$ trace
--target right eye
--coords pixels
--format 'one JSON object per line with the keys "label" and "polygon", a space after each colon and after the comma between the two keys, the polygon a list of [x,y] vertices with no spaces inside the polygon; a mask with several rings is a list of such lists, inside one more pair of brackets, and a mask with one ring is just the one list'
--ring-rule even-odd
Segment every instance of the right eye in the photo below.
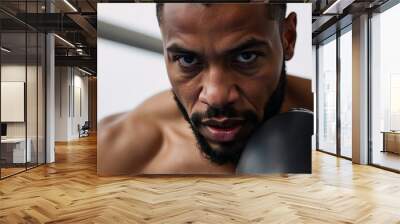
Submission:
{"label": "right eye", "polygon": [[250,52],[244,52],[240,54],[236,57],[236,60],[240,63],[249,63],[253,62],[257,59],[258,55],[254,53]]}
{"label": "right eye", "polygon": [[174,61],[178,61],[179,65],[186,68],[189,67],[193,66],[199,63],[199,59],[198,61],[197,57],[190,55],[178,55],[174,56]]}

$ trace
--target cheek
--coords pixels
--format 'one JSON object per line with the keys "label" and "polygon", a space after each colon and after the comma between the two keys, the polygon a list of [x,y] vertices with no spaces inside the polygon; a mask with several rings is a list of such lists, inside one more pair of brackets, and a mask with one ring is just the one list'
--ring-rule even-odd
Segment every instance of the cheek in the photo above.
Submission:
{"label": "cheek", "polygon": [[251,105],[255,110],[259,118],[262,118],[266,104],[267,104],[271,96],[277,87],[278,85],[282,67],[282,61],[276,60],[278,61],[272,61],[263,65],[258,72],[258,74],[250,78],[243,79],[241,83],[241,88],[244,94],[246,99]]}
{"label": "cheek", "polygon": [[198,90],[198,86],[196,80],[185,80],[180,77],[176,72],[178,72],[173,70],[173,66],[172,65],[169,69],[167,65],[168,73],[168,75],[171,85],[173,91],[176,95],[185,108],[187,113],[189,114],[189,116],[192,114],[197,97],[198,93],[197,88]]}

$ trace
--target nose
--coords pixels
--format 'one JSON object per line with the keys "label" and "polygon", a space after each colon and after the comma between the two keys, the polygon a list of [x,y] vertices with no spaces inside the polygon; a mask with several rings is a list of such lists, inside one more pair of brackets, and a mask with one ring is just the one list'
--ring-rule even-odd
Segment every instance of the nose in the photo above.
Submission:
{"label": "nose", "polygon": [[202,80],[202,90],[199,96],[199,100],[203,103],[207,104],[208,106],[219,107],[223,107],[234,103],[238,100],[239,96],[239,91],[233,75],[221,68],[215,66],[209,68],[208,72],[207,72]]}

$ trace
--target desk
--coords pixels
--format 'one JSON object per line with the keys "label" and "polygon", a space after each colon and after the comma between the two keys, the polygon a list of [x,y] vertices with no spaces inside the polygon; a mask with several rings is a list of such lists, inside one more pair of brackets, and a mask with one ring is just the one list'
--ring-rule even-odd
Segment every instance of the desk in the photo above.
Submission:
{"label": "desk", "polygon": [[383,133],[383,152],[390,152],[400,154],[400,131],[385,131],[380,133]]}
{"label": "desk", "polygon": [[31,146],[32,142],[30,138],[27,138],[27,142],[26,153],[25,150],[25,138],[8,138],[4,139],[1,139],[1,150],[2,150],[1,154],[2,158],[6,160],[6,163],[20,163],[31,162]]}

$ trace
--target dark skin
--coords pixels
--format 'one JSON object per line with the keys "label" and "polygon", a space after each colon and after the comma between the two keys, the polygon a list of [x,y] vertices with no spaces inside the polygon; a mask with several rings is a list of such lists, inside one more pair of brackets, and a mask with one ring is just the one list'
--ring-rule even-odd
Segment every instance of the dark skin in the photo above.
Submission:
{"label": "dark skin", "polygon": [[[281,35],[280,23],[274,20],[266,18],[265,5],[215,5],[207,7],[200,4],[174,4],[165,6],[164,10],[169,12],[164,14],[161,29],[166,50],[165,59],[169,77],[173,90],[189,116],[197,112],[204,112],[210,107],[222,108],[230,104],[239,113],[243,111],[249,111],[254,113],[260,122],[263,118],[264,109],[273,92],[277,88],[285,53],[289,59],[293,54],[296,33],[294,29],[296,20],[295,14],[288,15],[288,22],[283,24],[285,36]],[[199,132],[206,137],[210,146],[215,150],[231,150],[233,143],[226,146],[211,138],[211,134],[206,125],[201,125]],[[254,129],[254,125],[244,125],[237,137],[237,143],[242,143],[237,147],[243,147],[244,141]],[[199,15],[196,20],[187,20],[192,15]],[[247,20],[250,15],[258,19]],[[203,26],[206,21],[208,26]]]}
{"label": "dark skin", "polygon": [[[206,6],[199,4],[164,4],[163,17],[160,27],[162,32],[165,60],[173,91],[184,107],[189,116],[206,111],[210,107],[223,107],[230,104],[237,112],[252,111],[260,122],[263,118],[264,109],[279,81],[284,60],[290,60],[293,56],[296,37],[296,16],[293,12],[281,23],[275,20],[267,19],[264,5],[231,4]],[[133,111],[109,117],[103,120],[99,126],[98,171],[99,175],[110,175],[152,173],[234,173],[235,164],[229,163],[221,165],[216,164],[207,159],[196,146],[196,140],[187,122],[177,108],[170,91],[165,91],[147,100]],[[281,112],[294,107],[304,107],[312,110],[312,100],[309,81],[289,76]],[[214,150],[230,150],[226,146],[226,142],[213,140],[205,124],[200,130]],[[243,125],[236,137],[246,139],[255,127]],[[214,117],[217,122],[225,119],[225,117]],[[303,98],[297,94],[303,93]]]}

